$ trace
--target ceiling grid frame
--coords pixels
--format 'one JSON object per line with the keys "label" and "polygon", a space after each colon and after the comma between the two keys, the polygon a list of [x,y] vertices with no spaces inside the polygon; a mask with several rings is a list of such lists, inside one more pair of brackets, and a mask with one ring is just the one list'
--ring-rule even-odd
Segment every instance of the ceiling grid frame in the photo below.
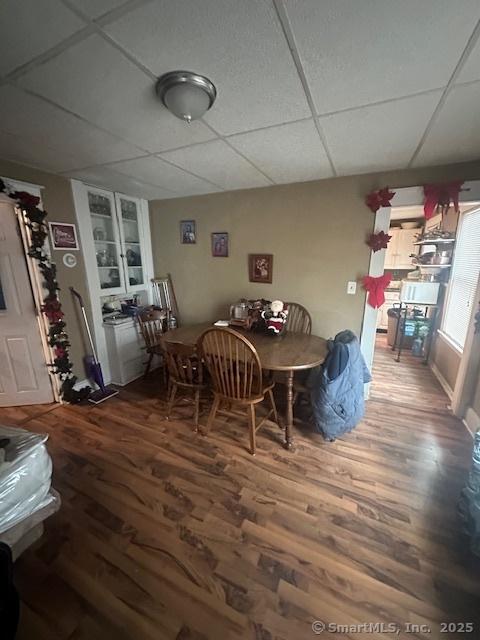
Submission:
{"label": "ceiling grid frame", "polygon": [[[432,94],[441,89],[441,96],[408,163],[398,169],[416,166],[416,162],[436,123],[449,96],[453,89],[480,83],[480,78],[459,82],[463,68],[480,39],[480,18],[478,19],[446,85],[403,95],[318,113],[314,101],[308,78],[297,42],[298,35],[292,25],[286,6],[288,0],[263,0],[272,6],[300,81],[311,116],[285,120],[279,124],[275,122],[264,126],[250,127],[240,132],[221,132],[203,117],[199,122],[212,133],[212,138],[174,146],[169,146],[159,151],[153,151],[99,124],[60,103],[21,84],[18,80],[46,64],[95,34],[114,49],[153,83],[157,78],[153,70],[123,43],[106,31],[107,27],[128,14],[149,5],[153,5],[157,0],[129,0],[94,17],[81,10],[73,0],[58,0],[63,6],[74,14],[85,25],[53,46],[12,69],[0,78],[0,87],[11,86],[49,105],[52,109],[60,111],[92,128],[138,150],[138,154],[121,159],[97,163],[77,168],[75,172],[99,169],[109,170],[147,187],[162,190],[167,188],[115,169],[120,163],[149,158],[155,158],[204,183],[206,189],[211,186],[216,190],[225,190],[219,183],[162,156],[161,154],[196,147],[216,140],[223,142],[229,149],[246,163],[269,184],[279,184],[278,176],[272,177],[270,170],[252,158],[248,146],[246,152],[235,146],[237,136],[259,133],[299,123],[312,121],[315,126],[321,148],[325,153],[333,175],[349,175],[338,170],[334,156],[331,151],[328,139],[321,122],[322,118],[352,112],[357,112],[377,106],[393,104],[403,99]],[[17,133],[4,129],[1,133],[25,142],[21,132]],[[63,175],[71,174],[73,170],[55,171]],[[173,197],[181,197],[183,193],[173,192]],[[472,5],[465,0],[467,7]],[[113,5],[107,2],[104,6]]]}

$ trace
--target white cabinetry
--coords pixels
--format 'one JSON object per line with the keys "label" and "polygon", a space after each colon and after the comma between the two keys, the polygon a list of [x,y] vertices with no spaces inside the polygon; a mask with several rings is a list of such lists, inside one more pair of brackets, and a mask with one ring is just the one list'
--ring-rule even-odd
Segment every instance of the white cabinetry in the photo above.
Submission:
{"label": "white cabinetry", "polygon": [[145,292],[144,299],[151,302],[151,290],[150,281],[153,276],[153,265],[148,207],[147,201],[89,186],[76,180],[71,180],[72,188],[82,248],[84,254],[93,319],[94,337],[98,356],[102,365],[106,382],[113,381],[121,385],[141,375],[144,353],[132,319],[126,326],[107,326],[103,322],[101,297],[111,295],[130,297],[133,293]]}
{"label": "white cabinetry", "polygon": [[399,303],[400,296],[399,295],[399,291],[385,291],[385,300],[384,304],[380,308],[378,312],[377,321],[377,328],[386,330],[388,325],[388,309],[392,308],[395,303]]}
{"label": "white cabinetry", "polygon": [[390,228],[389,233],[392,237],[387,247],[385,259],[385,269],[413,269],[411,254],[416,253],[416,249],[414,245],[416,238],[419,233],[419,229],[410,229]]}
{"label": "white cabinetry", "polygon": [[118,324],[105,324],[105,330],[108,354],[110,366],[111,382],[121,386],[125,385],[142,375],[145,368],[145,351],[143,348],[143,341],[139,333],[137,323],[131,319]]}
{"label": "white cabinetry", "polygon": [[145,221],[142,215],[140,200],[120,194],[116,194],[92,187],[84,187],[84,193],[80,195],[80,200],[85,200],[90,218],[93,247],[88,242],[85,248],[86,252],[93,249],[98,275],[99,287],[103,296],[121,293],[131,293],[144,289],[146,284],[145,259]]}

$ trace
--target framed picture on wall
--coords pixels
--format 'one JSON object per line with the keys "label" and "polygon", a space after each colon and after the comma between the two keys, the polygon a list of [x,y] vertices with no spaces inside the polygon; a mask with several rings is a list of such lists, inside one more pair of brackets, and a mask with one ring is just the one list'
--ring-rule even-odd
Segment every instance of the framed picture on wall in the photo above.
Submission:
{"label": "framed picture on wall", "polygon": [[273,254],[249,254],[249,278],[250,282],[265,283],[272,283],[273,271]]}
{"label": "framed picture on wall", "polygon": [[180,235],[182,244],[196,244],[196,224],[195,220],[184,220],[180,222]]}
{"label": "framed picture on wall", "polygon": [[76,228],[74,224],[67,223],[53,222],[49,222],[49,227],[53,250],[79,250],[78,242],[77,241]]}
{"label": "framed picture on wall", "polygon": [[215,257],[228,257],[228,232],[212,232],[211,236],[212,256]]}

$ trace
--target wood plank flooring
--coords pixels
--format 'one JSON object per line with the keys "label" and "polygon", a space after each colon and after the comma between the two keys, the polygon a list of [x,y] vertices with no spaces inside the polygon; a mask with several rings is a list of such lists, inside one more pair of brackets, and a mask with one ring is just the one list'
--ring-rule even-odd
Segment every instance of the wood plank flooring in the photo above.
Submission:
{"label": "wood plank flooring", "polygon": [[[218,419],[208,438],[193,433],[190,404],[174,410],[171,421],[165,420],[165,394],[156,375],[125,387],[118,396],[99,406],[15,408],[0,411],[0,422],[50,434],[48,446],[54,462],[54,485],[62,495],[63,508],[47,522],[45,536],[16,563],[16,579],[23,601],[19,640],[240,640],[299,640],[314,637],[312,621],[350,625],[361,623],[400,624],[399,638],[455,638],[455,633],[440,634],[440,622],[471,621],[479,625],[480,574],[460,534],[454,507],[470,464],[472,440],[460,422],[448,414],[446,397],[427,368],[408,355],[397,365],[381,337],[376,356],[372,392],[365,419],[353,432],[333,443],[326,443],[304,423],[296,422],[294,452],[281,448],[282,434],[270,423],[258,432],[256,457],[248,454],[246,423],[236,419]],[[324,631],[321,638],[390,638],[386,625],[383,632]],[[405,632],[405,623],[429,626],[432,631]],[[479,626],[474,634],[457,636],[480,638]]]}

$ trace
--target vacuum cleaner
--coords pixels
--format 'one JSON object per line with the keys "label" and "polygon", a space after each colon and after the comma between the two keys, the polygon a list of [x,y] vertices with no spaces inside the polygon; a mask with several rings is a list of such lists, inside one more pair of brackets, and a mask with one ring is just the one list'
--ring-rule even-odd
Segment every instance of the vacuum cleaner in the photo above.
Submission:
{"label": "vacuum cleaner", "polygon": [[118,391],[112,387],[105,386],[100,362],[98,360],[91,332],[82,297],[73,287],[69,287],[72,295],[77,298],[80,306],[90,346],[92,353],[84,356],[84,364],[88,378],[94,381],[99,388],[90,394],[88,401],[94,404],[98,404],[118,394]]}

